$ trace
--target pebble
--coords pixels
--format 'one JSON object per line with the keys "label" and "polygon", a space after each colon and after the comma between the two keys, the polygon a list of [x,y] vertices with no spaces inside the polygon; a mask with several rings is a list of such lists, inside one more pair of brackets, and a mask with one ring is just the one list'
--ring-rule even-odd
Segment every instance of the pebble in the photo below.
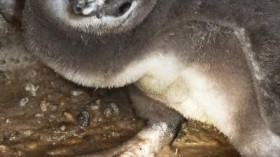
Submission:
{"label": "pebble", "polygon": [[58,118],[56,117],[58,116],[56,116],[52,114],[49,116],[51,118],[49,120],[51,121]]}
{"label": "pebble", "polygon": [[120,137],[121,136],[120,133],[116,132],[111,132],[111,137]]}
{"label": "pebble", "polygon": [[90,109],[94,111],[97,110],[101,109],[100,108],[100,107],[101,106],[97,105],[94,104],[90,106]]}
{"label": "pebble", "polygon": [[110,103],[111,108],[113,109],[113,113],[116,115],[118,115],[120,112],[118,107],[116,103]]}
{"label": "pebble", "polygon": [[23,151],[19,150],[18,149],[17,156],[24,156],[25,154]]}
{"label": "pebble", "polygon": [[62,114],[68,121],[74,122],[75,120],[74,116],[75,117],[70,111],[63,111]]}
{"label": "pebble", "polygon": [[110,118],[113,114],[112,109],[110,108],[106,108],[104,111],[104,113],[105,117]]}
{"label": "pebble", "polygon": [[19,135],[18,132],[15,132],[11,134],[9,138],[9,141],[12,141],[18,139],[19,136],[17,135]]}
{"label": "pebble", "polygon": [[26,97],[24,98],[22,98],[19,103],[19,106],[22,107],[26,107],[26,105],[29,101],[30,100]]}
{"label": "pebble", "polygon": [[65,106],[67,100],[65,99],[68,99],[64,96],[60,96],[62,97],[59,97],[58,101],[58,105],[61,106]]}
{"label": "pebble", "polygon": [[37,147],[38,149],[38,143],[36,142],[31,142],[27,144],[27,147],[32,150],[36,149]]}
{"label": "pebble", "polygon": [[37,94],[36,93],[39,88],[39,86],[35,86],[35,85],[29,82],[30,83],[26,83],[25,86],[25,90],[31,93],[31,95],[35,97]]}
{"label": "pebble", "polygon": [[64,132],[66,130],[66,126],[65,125],[61,125],[59,128],[60,131]]}
{"label": "pebble", "polygon": [[35,114],[35,117],[38,118],[43,118],[44,116],[44,114],[42,113],[39,113]]}
{"label": "pebble", "polygon": [[78,114],[77,119],[80,126],[84,127],[88,127],[90,123],[90,113],[87,111],[82,111],[82,112]]}
{"label": "pebble", "polygon": [[108,118],[112,116],[113,115],[118,115],[120,112],[118,107],[116,103],[110,103],[109,105],[111,106],[107,108],[104,110],[104,115]]}
{"label": "pebble", "polygon": [[10,124],[11,122],[11,120],[10,119],[6,119],[5,122],[6,124]]}
{"label": "pebble", "polygon": [[49,104],[47,101],[41,101],[40,106],[41,110],[44,112],[46,112],[48,108]]}
{"label": "pebble", "polygon": [[22,133],[26,136],[31,136],[33,133],[33,131],[29,130],[27,130]]}

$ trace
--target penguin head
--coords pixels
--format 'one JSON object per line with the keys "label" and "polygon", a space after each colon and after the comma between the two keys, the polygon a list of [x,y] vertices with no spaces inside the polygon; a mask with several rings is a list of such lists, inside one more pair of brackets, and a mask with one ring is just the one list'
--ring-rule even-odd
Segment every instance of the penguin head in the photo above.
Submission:
{"label": "penguin head", "polygon": [[124,32],[132,29],[144,20],[151,11],[156,3],[157,0],[41,0],[37,2],[42,4],[37,5],[42,13],[49,22],[53,25],[59,26],[61,30],[74,29],[77,31],[98,35],[109,34],[116,34]]}

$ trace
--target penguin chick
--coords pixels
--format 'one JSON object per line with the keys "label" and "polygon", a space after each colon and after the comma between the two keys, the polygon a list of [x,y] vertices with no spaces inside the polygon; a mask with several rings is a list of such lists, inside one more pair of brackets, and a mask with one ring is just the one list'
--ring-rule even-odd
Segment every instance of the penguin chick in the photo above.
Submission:
{"label": "penguin chick", "polygon": [[24,15],[25,38],[27,48],[50,67],[68,79],[82,85],[92,87],[120,87],[128,85],[135,110],[141,117],[148,120],[147,126],[129,141],[116,148],[88,156],[120,156],[141,157],[154,156],[165,145],[169,144],[173,139],[182,120],[182,116],[204,122],[215,126],[228,137],[230,141],[244,157],[279,157],[280,151],[280,79],[280,52],[280,3],[272,0],[230,0],[226,1],[212,0],[87,0],[27,0]]}

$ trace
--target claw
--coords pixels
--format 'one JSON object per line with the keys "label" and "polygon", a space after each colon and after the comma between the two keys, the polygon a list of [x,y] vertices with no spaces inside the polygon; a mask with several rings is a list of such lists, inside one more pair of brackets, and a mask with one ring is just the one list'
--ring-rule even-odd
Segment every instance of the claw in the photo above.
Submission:
{"label": "claw", "polygon": [[155,157],[158,152],[166,145],[170,143],[173,139],[176,132],[171,130],[165,123],[160,123],[150,127],[146,127],[145,129],[141,131],[134,137],[132,139],[117,147],[109,150],[105,150],[101,152],[93,154],[82,156],[83,157]]}

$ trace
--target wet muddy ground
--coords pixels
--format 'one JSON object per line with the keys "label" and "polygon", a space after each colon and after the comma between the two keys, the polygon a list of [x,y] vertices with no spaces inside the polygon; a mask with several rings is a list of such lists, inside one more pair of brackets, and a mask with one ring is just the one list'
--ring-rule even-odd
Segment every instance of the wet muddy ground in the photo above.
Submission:
{"label": "wet muddy ground", "polygon": [[[127,93],[125,89],[117,89],[113,90],[85,88],[74,84],[64,79],[43,65],[32,56],[27,53],[22,43],[21,33],[16,31],[0,19],[0,128],[0,156],[3,157],[36,157],[40,156],[47,157],[70,156],[88,153],[116,146],[127,140],[137,133],[146,124],[133,113]],[[192,121],[186,121],[183,125],[177,137],[173,142],[171,147],[165,148],[157,155],[160,157],[239,157],[238,154],[228,142],[226,138],[211,126]]]}

